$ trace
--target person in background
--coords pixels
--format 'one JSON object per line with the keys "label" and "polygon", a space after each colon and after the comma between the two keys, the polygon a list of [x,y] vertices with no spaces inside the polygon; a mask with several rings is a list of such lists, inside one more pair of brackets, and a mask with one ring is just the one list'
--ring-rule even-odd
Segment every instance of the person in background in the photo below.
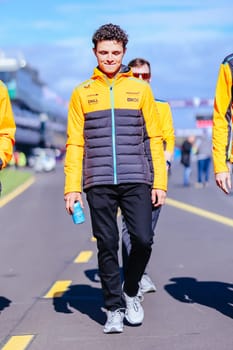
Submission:
{"label": "person in background", "polygon": [[[7,166],[11,159],[13,154],[13,148],[15,141],[15,137],[16,127],[13,114],[10,100],[7,88],[0,80],[0,170]],[[0,184],[0,194],[1,192],[1,182]]]}
{"label": "person in background", "polygon": [[184,168],[183,173],[183,186],[185,187],[190,186],[191,165],[191,161],[192,149],[195,139],[196,138],[192,135],[187,138],[184,141],[181,146],[181,164],[182,164]]}
{"label": "person in background", "polygon": [[[170,168],[173,155],[174,151],[175,139],[175,135],[171,110],[170,106],[168,102],[156,99],[154,102],[159,113],[162,130],[162,134],[164,146],[164,152],[168,171]],[[128,65],[131,69],[134,77],[138,78],[150,83],[151,79],[151,67],[150,62],[142,58],[135,58],[128,63]],[[128,257],[130,253],[131,245],[130,237],[124,217],[122,217],[122,251],[123,267],[123,271],[125,271],[127,265]],[[156,291],[156,287],[149,276],[146,270],[143,275],[139,284],[139,294],[142,294]],[[156,226],[160,214],[161,206],[156,207],[152,207],[152,229],[154,233]],[[145,140],[146,149],[148,149],[148,140]]]}
{"label": "person in background", "polygon": [[233,106],[233,53],[225,57],[219,68],[214,101],[213,116],[213,122],[212,137],[213,149],[212,151],[215,180],[217,185],[224,193],[229,194],[232,187],[231,181],[232,165],[233,160],[232,137]]}
{"label": "person in background", "polygon": [[208,134],[207,129],[203,129],[203,133],[195,142],[196,155],[197,163],[197,182],[195,185],[196,188],[202,188],[206,186],[208,186],[209,183],[210,169],[212,157],[212,142],[211,138]]}
{"label": "person in background", "polygon": [[[92,38],[94,54],[97,60],[98,65],[94,70],[92,77],[74,89],[70,99],[67,126],[67,137],[65,163],[64,167],[65,177],[64,199],[67,212],[72,215],[75,202],[79,201],[83,208],[82,187],[86,195],[90,211],[93,235],[97,240],[99,273],[103,292],[105,307],[107,311],[107,320],[103,328],[103,333],[122,333],[124,316],[130,324],[139,325],[144,321],[144,311],[137,295],[141,278],[151,254],[153,241],[153,232],[151,226],[152,206],[160,206],[165,203],[167,184],[166,164],[163,150],[162,135],[159,116],[154,103],[154,98],[150,85],[133,78],[130,68],[122,64],[128,41],[128,36],[119,26],[110,23],[104,25],[97,29]],[[122,287],[121,276],[118,257],[119,241],[119,232],[117,222],[118,207],[123,214],[130,234],[132,245],[125,273],[124,287]],[[154,175],[152,178],[149,161],[144,151],[144,134],[146,130],[149,139]]]}

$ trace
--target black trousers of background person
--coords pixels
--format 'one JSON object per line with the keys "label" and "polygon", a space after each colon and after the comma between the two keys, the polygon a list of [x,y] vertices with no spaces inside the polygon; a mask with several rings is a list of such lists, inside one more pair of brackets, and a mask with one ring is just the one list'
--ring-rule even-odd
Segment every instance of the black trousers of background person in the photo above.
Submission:
{"label": "black trousers of background person", "polygon": [[128,260],[127,267],[125,273],[124,290],[128,296],[132,297],[136,295],[138,290],[138,284],[143,274],[150,257],[153,243],[153,233],[151,225],[152,216],[151,205],[151,190],[149,185],[136,183],[137,184],[127,184],[100,186],[95,186],[86,190],[87,200],[89,205],[92,225],[93,235],[97,240],[99,273],[102,286],[105,305],[106,309],[113,311],[119,308],[125,308],[125,303],[122,292],[121,277],[118,258],[119,240],[119,234],[117,222],[117,213],[119,206],[125,219],[131,239],[132,248]]}

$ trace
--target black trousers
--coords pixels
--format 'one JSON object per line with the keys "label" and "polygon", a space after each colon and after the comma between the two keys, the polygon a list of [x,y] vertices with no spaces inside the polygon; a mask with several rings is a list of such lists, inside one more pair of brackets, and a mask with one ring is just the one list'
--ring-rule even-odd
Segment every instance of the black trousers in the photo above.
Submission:
{"label": "black trousers", "polygon": [[91,216],[93,235],[97,240],[99,273],[101,281],[106,309],[114,311],[119,308],[126,307],[122,293],[121,279],[118,256],[119,242],[119,234],[117,222],[117,215],[118,207],[120,207],[126,223],[131,239],[131,249],[125,273],[124,291],[131,297],[136,296],[138,289],[138,284],[143,274],[150,257],[153,243],[153,233],[151,225],[152,216],[151,205],[151,192],[149,184],[128,184],[101,186],[96,186],[92,187],[86,191]]}
{"label": "black trousers", "polygon": [[[125,220],[123,216],[122,217],[122,256],[123,268],[124,276],[127,267],[128,259],[130,253],[131,247],[131,241],[130,237]],[[160,207],[151,207],[152,213],[152,230],[155,235],[155,230],[159,217],[161,209],[161,205]],[[145,273],[147,272],[145,271],[144,271]]]}

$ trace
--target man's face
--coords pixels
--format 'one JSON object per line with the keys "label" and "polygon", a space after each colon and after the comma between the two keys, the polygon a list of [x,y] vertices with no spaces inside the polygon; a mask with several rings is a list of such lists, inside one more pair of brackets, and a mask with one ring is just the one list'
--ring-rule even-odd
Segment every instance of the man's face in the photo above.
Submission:
{"label": "man's face", "polygon": [[133,73],[134,76],[140,79],[147,81],[149,84],[151,76],[149,66],[146,64],[143,65],[139,67],[131,67],[131,69]]}
{"label": "man's face", "polygon": [[106,40],[107,41],[102,41],[98,42],[96,48],[93,49],[95,55],[97,59],[99,69],[104,73],[110,78],[113,78],[118,72],[119,71],[122,64],[122,60],[125,53],[126,49],[123,48],[123,46],[122,42],[121,42]]}

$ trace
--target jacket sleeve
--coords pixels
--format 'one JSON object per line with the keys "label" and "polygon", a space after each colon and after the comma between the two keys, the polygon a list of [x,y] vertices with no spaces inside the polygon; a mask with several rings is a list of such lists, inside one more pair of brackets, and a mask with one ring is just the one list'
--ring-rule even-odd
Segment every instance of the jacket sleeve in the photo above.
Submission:
{"label": "jacket sleeve", "polygon": [[151,154],[154,173],[153,188],[158,189],[167,190],[167,176],[166,165],[163,147],[162,129],[161,125],[159,112],[154,101],[154,97],[151,89],[148,83],[146,89],[143,101],[142,111],[144,116],[148,137],[149,137]]}
{"label": "jacket sleeve", "polygon": [[84,143],[84,116],[82,110],[78,90],[74,90],[71,97],[69,105],[67,125],[67,135],[66,152],[64,168],[65,176],[65,184],[64,193],[75,192],[82,192],[82,171],[83,165]]}
{"label": "jacket sleeve", "polygon": [[168,102],[166,102],[162,104],[164,104],[163,113],[161,116],[161,120],[163,136],[163,139],[165,143],[165,150],[169,152],[172,156],[174,152],[175,140],[175,134],[173,124],[172,114],[170,106]]}
{"label": "jacket sleeve", "polygon": [[232,75],[230,67],[228,63],[224,64],[221,64],[219,71],[216,87],[215,97],[214,101],[213,122],[213,133],[212,137],[213,149],[213,157],[214,173],[224,172],[228,172],[228,168],[226,162],[229,160],[233,161],[231,155],[231,151],[232,126]]}
{"label": "jacket sleeve", "polygon": [[13,148],[15,141],[15,135],[16,127],[13,114],[10,100],[8,92],[6,87],[1,83],[0,88],[0,158],[2,162],[2,169],[8,164],[12,157],[13,152]]}

